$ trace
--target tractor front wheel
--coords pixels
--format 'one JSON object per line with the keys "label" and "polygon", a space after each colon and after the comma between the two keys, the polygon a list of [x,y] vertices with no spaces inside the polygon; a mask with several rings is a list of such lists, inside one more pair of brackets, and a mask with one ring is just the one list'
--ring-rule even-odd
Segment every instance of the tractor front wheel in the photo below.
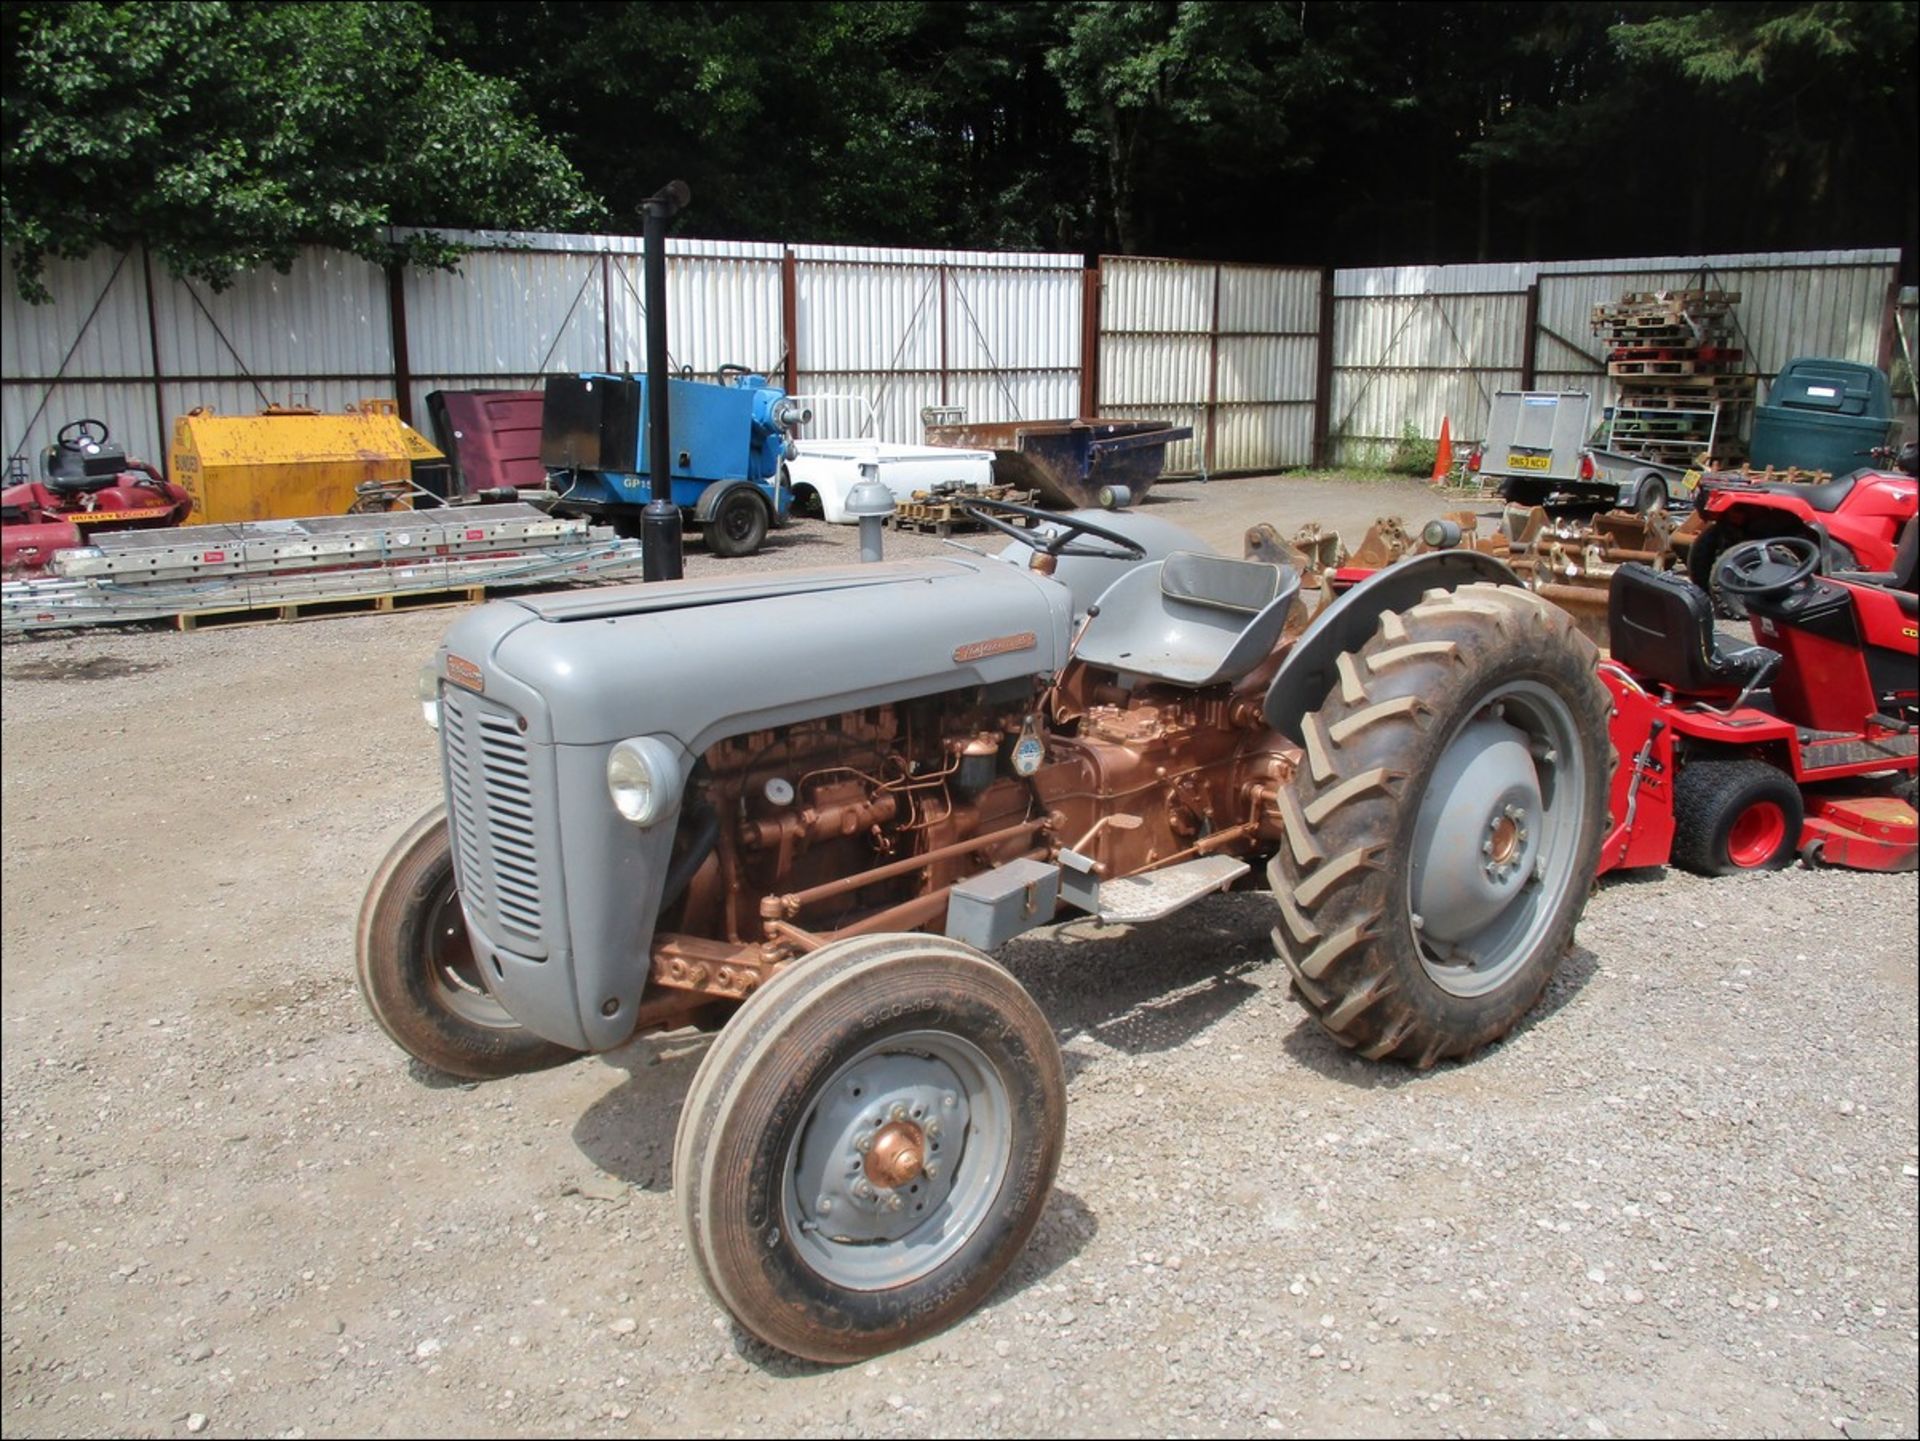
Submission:
{"label": "tractor front wheel", "polygon": [[1464,1056],[1507,1033],[1541,996],[1567,947],[1593,884],[1609,785],[1608,694],[1594,672],[1596,652],[1565,612],[1515,587],[1478,584],[1429,592],[1410,610],[1382,615],[1373,638],[1337,661],[1337,684],[1301,725],[1306,756],[1279,798],[1286,832],[1268,871],[1281,919],[1272,936],[1301,1002],[1336,1040],[1372,1058],[1394,1057],[1424,1068],[1443,1058]]}
{"label": "tractor front wheel", "polygon": [[357,932],[357,972],[360,989],[377,1023],[402,1050],[434,1069],[466,1079],[494,1079],[556,1065],[580,1054],[528,1032],[486,991],[469,940],[457,890],[445,805],[440,804],[425,814],[400,837],[378,869],[362,907]]}
{"label": "tractor front wheel", "polygon": [[710,1293],[749,1333],[794,1355],[831,1364],[862,1359],[940,1330],[982,1302],[1012,1263],[1044,1211],[1064,1140],[1065,1076],[1052,1030],[1033,1000],[1005,970],[966,946],[934,936],[886,935],[840,941],[800,959],[748,999],[708,1052],[688,1093],[675,1142],[673,1181],[695,1266]]}
{"label": "tractor front wheel", "polygon": [[1782,869],[1794,860],[1804,817],[1803,797],[1791,777],[1779,769],[1756,758],[1696,760],[1682,766],[1674,784],[1674,837],[1671,854],[1675,864],[1700,875],[1717,876],[1749,871]]}

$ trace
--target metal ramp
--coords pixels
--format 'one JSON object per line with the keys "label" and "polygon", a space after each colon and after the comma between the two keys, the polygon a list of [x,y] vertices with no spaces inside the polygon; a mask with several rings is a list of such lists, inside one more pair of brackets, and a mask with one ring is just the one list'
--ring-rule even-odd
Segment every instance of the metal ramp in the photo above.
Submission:
{"label": "metal ramp", "polygon": [[53,577],[0,585],[0,630],[6,633],[169,618],[185,625],[192,617],[223,613],[311,608],[329,602],[418,600],[433,592],[461,592],[635,577],[641,572],[641,546],[581,520],[555,518],[527,504],[496,505],[121,532],[96,537],[94,544],[55,556]]}

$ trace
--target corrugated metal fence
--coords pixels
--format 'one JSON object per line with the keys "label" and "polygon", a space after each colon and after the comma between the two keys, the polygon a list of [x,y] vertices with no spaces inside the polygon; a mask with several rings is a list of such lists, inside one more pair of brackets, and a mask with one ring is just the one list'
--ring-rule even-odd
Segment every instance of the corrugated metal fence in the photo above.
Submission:
{"label": "corrugated metal fence", "polygon": [[1596,417],[1612,400],[1604,344],[1591,333],[1592,309],[1627,292],[1702,288],[1738,291],[1735,343],[1766,382],[1796,355],[1830,356],[1887,366],[1892,358],[1898,250],[1861,250],[1505,265],[1389,268],[1335,272],[1332,458],[1350,463],[1376,461],[1406,429],[1431,438],[1447,417],[1457,438],[1481,438],[1494,390],[1502,388],[1578,389],[1592,392]]}
{"label": "corrugated metal fence", "polygon": [[[1448,416],[1458,437],[1478,436],[1494,389],[1518,385],[1596,387],[1605,404],[1604,354],[1588,332],[1590,306],[1628,291],[1704,284],[1743,291],[1738,315],[1746,348],[1767,376],[1793,354],[1820,353],[1887,364],[1894,354],[1896,251],[1864,251],[1572,263],[1340,270],[1107,257],[1089,271],[1078,256],[668,241],[669,339],[673,363],[706,374],[727,363],[751,367],[818,401],[815,432],[917,439],[924,407],[954,407],[976,422],[1073,416],[1164,417],[1195,432],[1168,457],[1171,473],[1269,472],[1318,462],[1375,463],[1406,427],[1430,438]],[[337,251],[304,250],[289,274],[250,272],[224,292],[172,277],[140,251],[53,262],[46,277],[54,302],[33,307],[0,290],[0,445],[30,457],[68,420],[102,418],[133,454],[161,459],[172,420],[196,405],[242,414],[276,401],[333,410],[366,396],[398,396],[408,414],[425,417],[424,396],[438,388],[533,388],[545,375],[643,366],[642,244],[636,237],[471,233],[457,237],[475,248],[456,272],[389,272]]]}

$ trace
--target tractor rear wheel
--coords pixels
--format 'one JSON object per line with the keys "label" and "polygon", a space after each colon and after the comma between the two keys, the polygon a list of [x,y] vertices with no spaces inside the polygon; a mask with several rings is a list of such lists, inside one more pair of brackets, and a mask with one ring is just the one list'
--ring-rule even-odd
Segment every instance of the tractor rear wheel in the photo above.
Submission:
{"label": "tractor rear wheel", "polygon": [[557,1065],[580,1054],[528,1032],[486,991],[470,943],[458,896],[445,805],[437,805],[421,817],[397,841],[377,871],[364,902],[357,927],[357,975],[361,991],[377,1023],[402,1050],[436,1070],[467,1079],[493,1079]]}
{"label": "tractor rear wheel", "polygon": [[1674,837],[1671,854],[1674,863],[1699,875],[1714,876],[1784,868],[1795,858],[1804,815],[1803,797],[1790,776],[1760,759],[1698,759],[1682,766],[1674,783]]}
{"label": "tractor rear wheel", "polygon": [[980,1304],[1011,1265],[1045,1209],[1064,1139],[1065,1077],[1053,1031],[1035,1003],[1005,970],[967,946],[934,936],[883,935],[837,942],[799,960],[749,997],[712,1046],[689,1089],[675,1141],[673,1181],[695,1266],[710,1293],[751,1334],[794,1355],[831,1364],[861,1359],[940,1330]]}
{"label": "tractor rear wheel", "polygon": [[1565,612],[1515,587],[1475,584],[1451,592],[1434,590],[1405,612],[1383,614],[1372,639],[1337,660],[1338,681],[1321,705],[1301,722],[1306,755],[1280,797],[1286,833],[1268,870],[1281,918],[1272,935],[1302,1004],[1336,1040],[1372,1058],[1394,1057],[1424,1068],[1443,1058],[1464,1056],[1504,1035],[1539,999],[1569,944],[1594,880],[1610,777],[1609,698],[1595,671],[1596,652]]}

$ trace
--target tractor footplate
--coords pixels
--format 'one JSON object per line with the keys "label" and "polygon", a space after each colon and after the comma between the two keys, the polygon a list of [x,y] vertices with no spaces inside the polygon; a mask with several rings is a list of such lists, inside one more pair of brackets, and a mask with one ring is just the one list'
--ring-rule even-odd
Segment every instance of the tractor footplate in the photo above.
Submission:
{"label": "tractor footplate", "polygon": [[1138,923],[1161,918],[1210,893],[1224,889],[1249,871],[1248,863],[1227,856],[1205,857],[1141,875],[1102,882],[1098,891],[1099,919],[1107,924]]}

